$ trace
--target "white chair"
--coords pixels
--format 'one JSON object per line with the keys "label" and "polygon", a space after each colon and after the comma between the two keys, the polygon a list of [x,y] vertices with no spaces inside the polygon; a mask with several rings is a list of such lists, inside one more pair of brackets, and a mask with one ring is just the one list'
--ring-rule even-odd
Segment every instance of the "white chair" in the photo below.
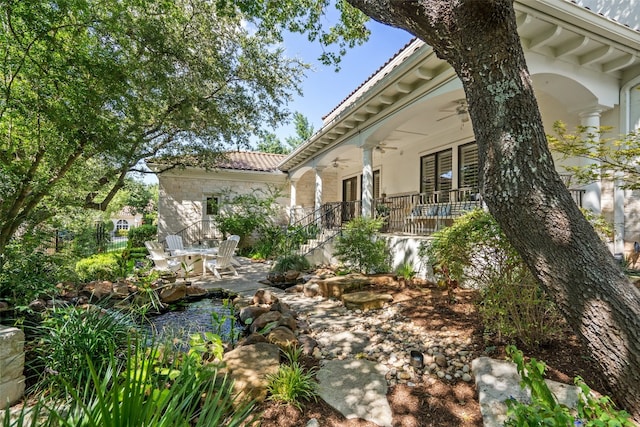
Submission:
{"label": "white chair", "polygon": [[239,276],[232,264],[232,256],[238,242],[235,240],[228,239],[220,243],[216,257],[214,259],[208,260],[205,254],[203,276],[208,268],[219,280],[221,277],[220,271],[224,270],[230,270],[235,276]]}
{"label": "white chair", "polygon": [[171,255],[176,255],[176,251],[179,250],[184,250],[184,247],[182,237],[178,235],[169,235],[166,237],[166,241],[167,247]]}
{"label": "white chair", "polygon": [[[230,235],[227,240],[232,240],[237,242],[238,245],[241,237],[238,235]],[[234,265],[239,267],[241,265],[239,261],[237,261],[232,255],[232,258],[231,263]],[[235,254],[235,250],[234,248],[234,252]]]}
{"label": "white chair", "polygon": [[181,262],[180,257],[176,257],[165,254],[162,244],[155,242],[145,242],[145,246],[146,246],[149,253],[149,258],[153,261],[155,266],[154,269],[161,271],[171,271],[176,272],[181,269]]}

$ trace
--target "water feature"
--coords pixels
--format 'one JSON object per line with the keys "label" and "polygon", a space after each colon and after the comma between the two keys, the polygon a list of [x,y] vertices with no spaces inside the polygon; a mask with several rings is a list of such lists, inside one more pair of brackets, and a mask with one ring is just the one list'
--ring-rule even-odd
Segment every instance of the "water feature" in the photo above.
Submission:
{"label": "water feature", "polygon": [[149,329],[153,332],[157,339],[177,339],[185,343],[189,343],[189,336],[195,333],[212,332],[219,335],[224,342],[228,342],[241,333],[243,328],[236,321],[232,305],[222,298],[214,297],[189,302],[177,309],[149,318]]}

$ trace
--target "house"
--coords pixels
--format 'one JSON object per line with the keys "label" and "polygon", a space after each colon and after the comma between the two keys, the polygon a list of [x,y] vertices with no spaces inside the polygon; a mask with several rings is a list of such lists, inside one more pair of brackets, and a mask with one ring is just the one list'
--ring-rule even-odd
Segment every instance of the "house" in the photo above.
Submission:
{"label": "house", "polygon": [[[221,237],[213,224],[212,219],[221,209],[225,209],[230,199],[236,195],[275,189],[283,191],[279,202],[283,207],[283,218],[290,198],[287,174],[276,168],[285,155],[256,152],[237,152],[228,152],[225,159],[213,170],[206,170],[189,164],[183,169],[176,168],[158,174],[159,188],[158,219],[158,238],[161,242],[168,234],[181,234],[187,245],[199,241]],[[157,171],[162,165],[150,163],[150,169]]]}
{"label": "house", "polygon": [[[430,47],[417,38],[410,42],[323,118],[323,128],[293,152],[280,160],[263,176],[290,185],[289,211],[292,222],[311,217],[331,227],[359,215],[382,214],[386,219],[386,231],[395,254],[394,265],[414,260],[420,241],[435,230],[448,225],[454,217],[482,203],[478,194],[478,161],[475,140],[461,83],[450,66],[438,58]],[[560,119],[571,129],[577,126],[611,126],[613,135],[625,134],[640,127],[640,5],[635,2],[621,1],[516,0],[514,4],[519,32],[546,131],[553,134],[552,124]],[[554,161],[578,205],[604,215],[615,226],[615,236],[610,248],[613,253],[632,254],[635,241],[640,241],[638,196],[609,182],[597,182],[582,187],[573,182],[564,168],[581,160],[564,160],[557,156]],[[169,176],[160,178],[161,218],[164,232],[179,226],[167,224],[180,220],[180,226],[206,217],[203,206],[208,197],[217,195],[217,180],[236,172],[226,169],[219,172],[177,171],[169,184]]]}
{"label": "house", "polygon": [[110,219],[113,224],[112,233],[116,236],[126,234],[130,228],[134,228],[142,224],[143,216],[141,213],[134,213],[131,207],[126,206],[118,212],[113,214]]}
{"label": "house", "polygon": [[[416,252],[416,238],[407,236],[428,234],[446,223],[450,217],[480,203],[477,196],[477,150],[461,83],[450,66],[438,58],[428,45],[416,39],[409,43],[324,118],[321,130],[277,166],[288,173],[291,184],[291,205],[293,213],[317,211],[325,204],[340,203],[343,220],[360,213],[367,215],[382,210],[388,218],[388,230],[396,235],[391,242],[405,250],[396,252],[396,265],[406,259],[407,251]],[[625,134],[639,127],[640,111],[640,38],[639,27],[640,5],[625,1],[601,2],[592,1],[528,0],[515,2],[518,29],[547,133],[553,134],[552,124],[560,119],[571,129],[577,126],[611,126],[613,135]],[[563,168],[580,160],[563,161],[559,156],[554,161],[575,199],[582,207],[604,215],[615,227],[615,238],[611,245],[612,253],[633,252],[633,242],[640,240],[637,196],[606,181],[577,187]],[[446,205],[446,215],[438,215]]]}

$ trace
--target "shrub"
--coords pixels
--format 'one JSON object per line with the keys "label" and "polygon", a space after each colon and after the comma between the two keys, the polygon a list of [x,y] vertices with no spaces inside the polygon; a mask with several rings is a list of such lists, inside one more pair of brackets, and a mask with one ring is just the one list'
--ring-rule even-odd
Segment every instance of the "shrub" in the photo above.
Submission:
{"label": "shrub", "polygon": [[561,317],[556,306],[541,288],[521,258],[507,240],[495,220],[489,213],[482,210],[475,210],[456,220],[453,225],[434,234],[432,240],[421,245],[419,253],[423,260],[435,266],[434,270],[442,276],[439,280],[470,284],[479,287],[482,295],[479,309],[486,332],[498,335],[499,339],[518,340],[525,346],[529,347],[542,344],[555,338],[562,327]]}
{"label": "shrub", "polygon": [[291,349],[285,355],[288,360],[288,364],[281,365],[277,373],[268,376],[268,390],[270,394],[270,399],[292,405],[301,410],[303,400],[317,400],[317,384],[314,378],[315,374],[315,370],[305,370],[298,361],[301,354],[301,349]]}
{"label": "shrub", "polygon": [[13,307],[24,307],[36,298],[53,295],[57,293],[55,286],[59,281],[73,278],[74,274],[65,267],[65,257],[58,254],[54,255],[49,255],[25,244],[14,242],[6,247],[5,253],[0,258],[0,300],[7,300]]}
{"label": "shrub", "polygon": [[508,418],[504,425],[514,427],[527,426],[531,427],[542,426],[580,426],[589,427],[604,426],[631,427],[636,425],[630,421],[630,415],[624,411],[617,410],[608,396],[597,398],[593,397],[590,389],[579,377],[575,378],[575,384],[579,387],[581,392],[579,396],[576,410],[571,409],[565,405],[559,403],[544,380],[545,363],[532,359],[525,364],[522,352],[509,345],[506,352],[516,365],[522,380],[521,387],[531,389],[531,403],[525,404],[511,398],[506,401],[508,408]]}
{"label": "shrub", "polygon": [[110,355],[117,354],[126,347],[134,322],[128,317],[121,314],[104,310],[96,307],[85,310],[70,308],[57,308],[46,312],[41,323],[34,329],[35,337],[32,358],[29,369],[40,374],[38,385],[50,385],[60,380],[66,381],[72,384],[89,380],[91,375],[87,360],[91,361],[94,369],[101,375],[110,361]]}
{"label": "shrub", "polygon": [[382,219],[374,219],[362,217],[358,217],[347,223],[341,235],[337,236],[334,251],[334,256],[343,263],[346,263],[357,270],[364,273],[377,273],[390,271],[390,253],[385,240],[381,239],[379,232],[383,224]]}
{"label": "shrub", "polygon": [[308,260],[305,256],[296,254],[291,254],[289,255],[285,255],[278,258],[272,269],[274,271],[283,273],[290,270],[303,271],[310,269],[310,264]]}
{"label": "shrub", "polygon": [[255,190],[251,193],[233,196],[226,202],[224,207],[214,219],[219,230],[225,235],[240,235],[242,244],[244,238],[255,233],[260,236],[262,231],[271,227],[275,224],[279,211],[277,200],[281,193],[272,190],[266,191]]}
{"label": "shrub", "polygon": [[113,280],[117,278],[120,271],[118,264],[117,256],[115,254],[107,253],[94,255],[80,260],[76,263],[76,272],[80,280],[84,281],[99,280]]}
{"label": "shrub", "polygon": [[145,241],[152,241],[156,240],[157,236],[157,227],[153,225],[147,224],[143,224],[143,225],[129,229],[128,234],[128,241],[127,243],[129,248],[138,247],[144,247]]}

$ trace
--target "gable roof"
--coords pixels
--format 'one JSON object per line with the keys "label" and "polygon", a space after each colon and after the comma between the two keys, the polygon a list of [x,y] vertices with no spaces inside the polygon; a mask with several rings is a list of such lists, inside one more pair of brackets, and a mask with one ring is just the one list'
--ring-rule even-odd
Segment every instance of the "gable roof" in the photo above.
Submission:
{"label": "gable roof", "polygon": [[266,172],[273,172],[278,170],[277,165],[288,155],[248,151],[233,151],[225,153],[226,157],[216,167],[220,169],[239,170]]}

